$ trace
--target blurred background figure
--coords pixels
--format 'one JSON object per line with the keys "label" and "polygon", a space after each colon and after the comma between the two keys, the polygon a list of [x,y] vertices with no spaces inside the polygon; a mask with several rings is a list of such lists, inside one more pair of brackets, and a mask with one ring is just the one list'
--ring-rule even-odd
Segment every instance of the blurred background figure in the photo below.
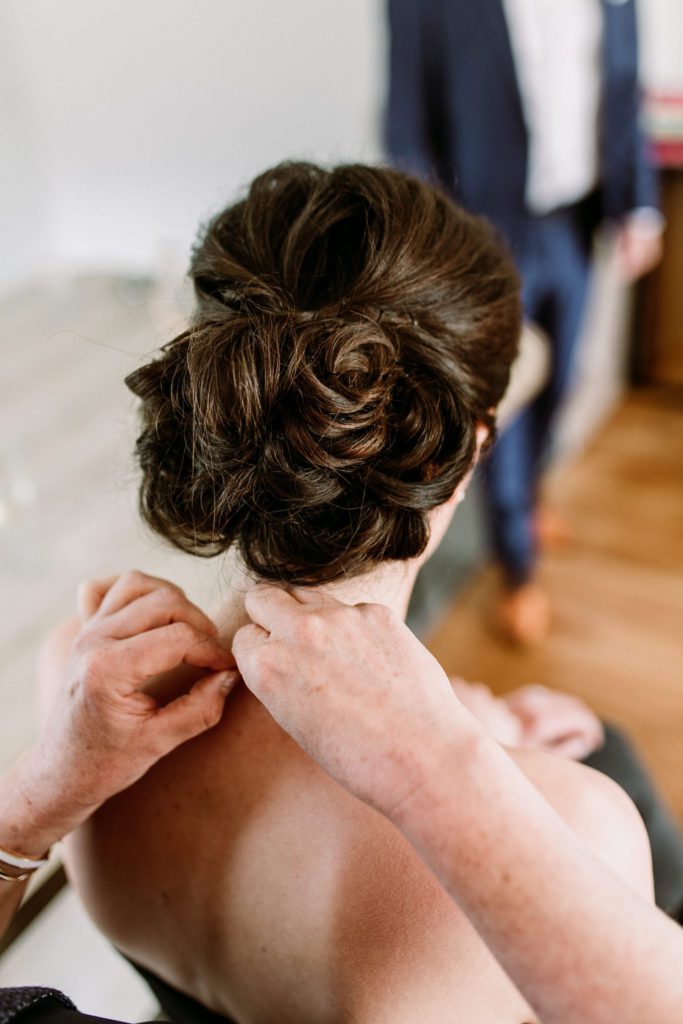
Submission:
{"label": "blurred background figure", "polygon": [[508,241],[522,275],[525,316],[542,327],[551,341],[551,371],[540,393],[503,432],[486,467],[486,491],[493,547],[505,584],[498,608],[498,622],[511,640],[530,645],[544,639],[550,624],[550,601],[535,576],[538,546],[568,539],[568,525],[539,504],[539,480],[557,413],[571,386],[586,299],[593,232],[604,220],[615,224],[621,274],[631,281],[652,269],[660,259],[663,221],[657,207],[657,187],[641,128],[635,5],[633,0],[472,0],[449,4],[438,0],[390,0],[390,86],[386,130],[392,160],[438,182],[468,207],[488,217]]}

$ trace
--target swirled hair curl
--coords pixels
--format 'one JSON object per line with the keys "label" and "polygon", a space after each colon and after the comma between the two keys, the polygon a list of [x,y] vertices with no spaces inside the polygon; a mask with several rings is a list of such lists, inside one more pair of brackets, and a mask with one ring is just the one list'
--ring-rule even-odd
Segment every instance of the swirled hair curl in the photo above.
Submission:
{"label": "swirled hair curl", "polygon": [[217,215],[203,231],[190,264],[198,304],[189,328],[163,348],[159,356],[127,377],[127,384],[141,400],[142,430],[135,449],[142,471],[140,509],[146,523],[176,546],[197,555],[213,556],[236,545],[248,570],[261,579],[309,586],[362,572],[383,561],[412,558],[423,551],[429,538],[428,512],[447,500],[473,463],[478,422],[494,430],[494,411],[505,389],[519,335],[518,276],[490,226],[424,182],[394,170],[346,165],[329,171],[301,162],[272,168],[254,181],[244,199]]}

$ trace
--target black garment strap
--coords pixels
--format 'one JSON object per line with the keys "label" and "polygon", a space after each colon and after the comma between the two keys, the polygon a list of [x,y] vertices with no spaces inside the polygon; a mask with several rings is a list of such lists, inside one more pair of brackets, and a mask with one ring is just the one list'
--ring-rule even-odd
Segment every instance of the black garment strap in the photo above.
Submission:
{"label": "black garment strap", "polygon": [[13,987],[0,989],[0,1024],[8,1024],[16,1018],[19,1014],[48,1000],[64,1009],[73,1011],[77,1009],[70,999],[57,990],[43,987]]}
{"label": "black garment strap", "polygon": [[[56,990],[41,988],[0,990],[1,1006],[5,1007],[4,995],[8,992],[22,992],[26,995],[18,1000],[7,1000],[9,1016],[1,1017],[2,1021],[14,1024],[122,1024],[122,1022],[82,1013],[77,1010],[72,1001]],[[147,1024],[157,1024],[157,1022],[147,1022]]]}

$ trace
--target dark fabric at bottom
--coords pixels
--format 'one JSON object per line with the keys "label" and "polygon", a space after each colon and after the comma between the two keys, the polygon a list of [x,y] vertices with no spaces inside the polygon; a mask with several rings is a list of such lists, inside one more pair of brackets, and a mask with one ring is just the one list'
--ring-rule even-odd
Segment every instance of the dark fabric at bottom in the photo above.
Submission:
{"label": "dark fabric at bottom", "polygon": [[[56,996],[45,997],[33,1003],[12,1019],[14,1024],[120,1024],[120,1022],[79,1012],[75,1008],[69,1009],[67,1003],[71,1002],[60,994]],[[146,1022],[146,1024],[157,1024],[157,1022]]]}
{"label": "dark fabric at bottom", "polygon": [[5,1024],[16,1019],[23,1013],[48,1003],[52,1006],[58,1006],[72,1011],[76,1009],[72,1001],[57,990],[50,988],[34,986],[22,986],[18,987],[9,987],[0,989],[0,1024]]}
{"label": "dark fabric at bottom", "polygon": [[596,769],[616,781],[630,796],[642,817],[649,837],[653,860],[656,902],[659,907],[676,920],[683,924],[683,833],[659,795],[646,769],[628,738],[614,725],[605,722],[605,745],[584,761],[586,765]]}
{"label": "dark fabric at bottom", "polygon": [[195,999],[178,991],[150,972],[133,961],[129,961],[135,969],[147,983],[159,1002],[164,1015],[170,1020],[180,1024],[234,1024],[231,1018],[225,1017],[209,1009]]}

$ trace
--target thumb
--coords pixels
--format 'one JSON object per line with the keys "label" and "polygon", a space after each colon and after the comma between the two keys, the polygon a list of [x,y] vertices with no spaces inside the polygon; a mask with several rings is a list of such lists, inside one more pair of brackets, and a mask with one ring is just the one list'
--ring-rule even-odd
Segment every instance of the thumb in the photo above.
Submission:
{"label": "thumb", "polygon": [[166,753],[183,743],[216,725],[220,720],[224,709],[225,699],[240,679],[239,673],[234,670],[230,670],[211,674],[204,677],[193,686],[189,692],[177,698],[156,713],[153,720],[153,726],[158,732],[158,738]]}
{"label": "thumb", "polygon": [[260,626],[250,622],[237,630],[233,639],[231,652],[238,667],[242,672],[246,685],[250,685],[247,680],[252,673],[250,670],[254,659],[254,655],[258,655],[259,649],[269,642],[270,634]]}
{"label": "thumb", "polygon": [[547,752],[572,760],[580,761],[586,758],[597,749],[599,743],[592,738],[578,734],[574,735],[568,735],[557,740],[556,742],[548,744],[545,748]]}

